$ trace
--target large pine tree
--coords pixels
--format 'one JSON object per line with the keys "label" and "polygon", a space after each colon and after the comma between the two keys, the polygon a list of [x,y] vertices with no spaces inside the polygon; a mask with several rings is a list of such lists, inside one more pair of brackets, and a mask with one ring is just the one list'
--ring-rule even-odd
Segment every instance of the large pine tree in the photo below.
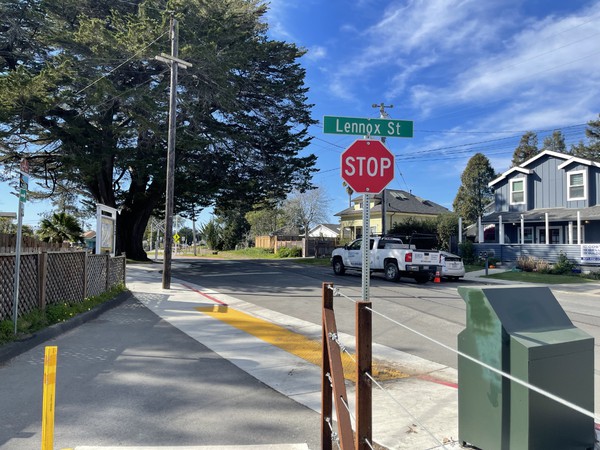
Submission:
{"label": "large pine tree", "polygon": [[468,162],[466,167],[461,176],[461,185],[453,203],[454,210],[458,215],[464,219],[467,224],[475,223],[479,216],[483,215],[486,207],[493,199],[493,190],[488,185],[495,177],[495,172],[490,163],[489,159],[481,153],[476,153]]}
{"label": "large pine tree", "polygon": [[538,148],[538,141],[537,134],[532,131],[528,131],[522,136],[518,145],[513,154],[512,163],[512,167],[517,166],[541,152]]}
{"label": "large pine tree", "polygon": [[598,119],[589,121],[585,132],[588,141],[586,146],[585,142],[580,142],[576,145],[573,145],[570,152],[575,156],[600,162],[600,113]]}
{"label": "large pine tree", "polygon": [[256,0],[173,0],[120,1],[106,0],[7,0],[0,5],[0,151],[17,165],[19,158],[28,157],[33,177],[40,178],[48,194],[68,181],[73,190],[89,199],[119,209],[118,247],[134,259],[145,259],[141,240],[151,213],[164,207],[167,131],[169,68],[153,58],[170,50],[168,24],[172,10],[179,22],[180,57],[194,65],[180,74],[178,96],[175,197],[177,204],[224,207],[234,203],[255,204],[266,198],[282,198],[294,188],[307,188],[316,157],[299,155],[310,141],[306,130],[312,122],[304,84],[305,73],[298,61],[304,52],[294,45],[268,39],[264,4]]}

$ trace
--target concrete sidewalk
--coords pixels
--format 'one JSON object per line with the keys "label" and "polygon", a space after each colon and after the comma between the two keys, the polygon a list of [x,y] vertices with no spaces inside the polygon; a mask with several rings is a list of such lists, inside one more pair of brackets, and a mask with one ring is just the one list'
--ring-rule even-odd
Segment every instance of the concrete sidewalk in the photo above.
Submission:
{"label": "concrete sidewalk", "polygon": [[[160,317],[264,383],[290,398],[320,413],[321,397],[320,382],[321,370],[318,366],[266,342],[262,339],[200,312],[197,308],[220,305],[282,327],[289,331],[320,340],[321,326],[278,313],[199,286],[173,279],[170,290],[162,290],[159,269],[152,266],[134,266],[128,268],[128,286],[136,298]],[[391,449],[412,449],[457,448],[457,370],[373,343],[374,357],[408,372],[408,377],[380,383],[383,390],[373,385],[373,439],[375,443]],[[354,416],[354,385],[347,382],[349,409]],[[354,336],[339,335],[342,343],[353,343]]]}

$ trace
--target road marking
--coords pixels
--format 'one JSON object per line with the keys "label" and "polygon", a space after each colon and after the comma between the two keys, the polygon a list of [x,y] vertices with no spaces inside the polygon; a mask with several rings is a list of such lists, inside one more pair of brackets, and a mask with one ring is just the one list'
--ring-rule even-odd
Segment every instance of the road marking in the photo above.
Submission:
{"label": "road marking", "polygon": [[221,305],[227,306],[227,303],[224,302],[212,296],[194,288],[184,283],[182,283],[183,286],[195,292],[204,297]]}
{"label": "road marking", "polygon": [[[321,340],[312,340],[301,334],[293,332],[285,328],[233,309],[225,304],[195,308],[196,310],[256,337],[264,341],[317,366],[321,366],[322,350]],[[382,362],[374,361],[372,373],[375,379],[383,381],[410,377],[410,376]],[[342,351],[341,355],[345,378],[356,383],[355,356]]]}

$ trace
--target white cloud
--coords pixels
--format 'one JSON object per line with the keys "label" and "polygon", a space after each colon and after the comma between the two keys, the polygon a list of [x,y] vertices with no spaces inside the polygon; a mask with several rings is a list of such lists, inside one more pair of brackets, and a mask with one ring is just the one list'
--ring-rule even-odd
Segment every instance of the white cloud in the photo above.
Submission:
{"label": "white cloud", "polygon": [[[600,1],[593,2],[586,8],[566,14],[537,17],[520,17],[519,1],[484,2],[473,0],[458,1],[436,0],[390,1],[378,21],[365,29],[352,43],[352,56],[337,67],[329,79],[331,94],[348,101],[362,96],[361,87],[375,85],[374,91],[384,92],[387,99],[410,97],[412,106],[420,112],[421,118],[457,117],[464,118],[474,126],[480,121],[486,129],[493,120],[507,128],[522,129],[526,127],[515,122],[522,121],[530,128],[581,122],[583,114],[597,109],[600,66]],[[491,108],[496,110],[488,120],[481,110]]]}
{"label": "white cloud", "polygon": [[278,39],[289,39],[292,37],[285,26],[288,8],[291,6],[287,0],[272,0],[268,2],[268,9],[266,14],[266,18],[269,25],[269,34]]}
{"label": "white cloud", "polygon": [[[490,21],[485,18],[493,14],[488,2],[480,2],[473,0],[460,1],[432,0],[424,1],[412,0],[407,2],[393,1],[384,9],[379,21],[366,28],[352,43],[359,47],[351,53],[356,56],[350,58],[340,69],[331,84],[349,87],[357,81],[391,70],[393,74],[388,81],[388,85],[395,95],[401,93],[401,88],[396,84],[399,80],[406,85],[413,82],[422,71],[461,55],[465,55],[492,39],[495,34],[493,30],[501,26],[502,20]],[[349,89],[334,89],[334,92],[347,92]],[[485,3],[485,7],[479,4]]]}
{"label": "white cloud", "polygon": [[550,119],[564,124],[568,116],[578,116],[581,122],[581,103],[577,108],[580,114],[571,114],[574,105],[584,98],[589,101],[587,109],[597,102],[597,96],[588,96],[585,92],[596,92],[600,76],[600,16],[590,9],[576,14],[560,17],[549,17],[537,22],[529,21],[529,26],[512,36],[505,37],[502,48],[491,54],[483,54],[445,85],[436,86],[423,84],[412,89],[413,103],[427,115],[434,110],[455,108],[460,112],[464,105],[503,103],[514,103],[513,109],[519,109],[519,121],[530,112],[532,128],[542,126]]}
{"label": "white cloud", "polygon": [[317,61],[322,59],[326,57],[327,55],[327,50],[325,47],[321,46],[314,46],[309,48],[305,58],[312,61]]}

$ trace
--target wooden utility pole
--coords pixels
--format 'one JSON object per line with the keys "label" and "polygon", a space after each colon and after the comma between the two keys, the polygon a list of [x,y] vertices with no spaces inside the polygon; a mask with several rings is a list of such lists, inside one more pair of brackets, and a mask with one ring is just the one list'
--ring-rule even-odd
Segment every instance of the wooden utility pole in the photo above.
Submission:
{"label": "wooden utility pole", "polygon": [[170,289],[173,236],[174,177],[175,163],[176,123],[176,113],[178,68],[185,69],[193,65],[178,58],[178,24],[176,19],[172,15],[170,23],[171,55],[162,54],[154,59],[167,63],[171,68],[170,90],[169,113],[168,146],[166,190],[165,219],[164,244],[163,270],[162,285],[162,289]]}
{"label": "wooden utility pole", "polygon": [[[386,226],[387,202],[385,188],[384,188],[381,194],[381,202],[382,226],[382,230],[381,232],[382,236],[386,234],[387,231]],[[387,119],[390,117],[385,110],[385,108],[393,108],[393,105],[385,105],[383,102],[379,104],[373,104],[372,107],[375,108],[379,108],[380,114],[380,119]],[[386,143],[386,137],[381,137],[381,142]]]}

